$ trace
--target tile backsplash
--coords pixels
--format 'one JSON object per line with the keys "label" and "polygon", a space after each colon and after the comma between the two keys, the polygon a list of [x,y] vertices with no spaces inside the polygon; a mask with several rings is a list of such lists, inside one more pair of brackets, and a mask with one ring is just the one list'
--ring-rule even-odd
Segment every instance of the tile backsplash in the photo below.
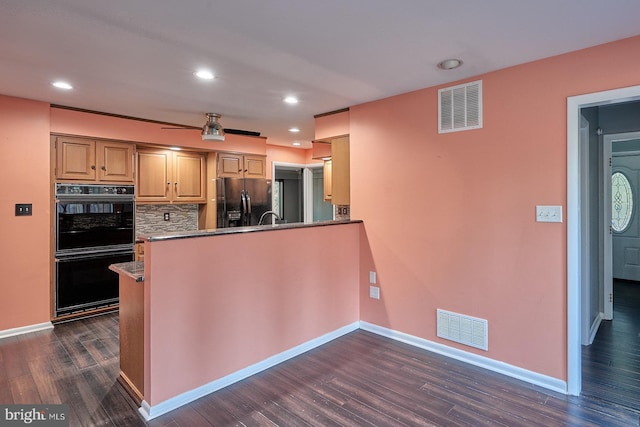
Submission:
{"label": "tile backsplash", "polygon": [[[145,204],[136,205],[135,224],[137,236],[151,234],[179,231],[192,231],[198,229],[198,204],[165,205]],[[165,221],[165,214],[168,214],[169,220]]]}

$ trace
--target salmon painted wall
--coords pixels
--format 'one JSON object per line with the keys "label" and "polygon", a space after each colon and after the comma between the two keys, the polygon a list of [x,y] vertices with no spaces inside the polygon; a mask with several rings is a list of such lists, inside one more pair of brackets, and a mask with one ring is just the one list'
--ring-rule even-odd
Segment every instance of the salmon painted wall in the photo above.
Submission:
{"label": "salmon painted wall", "polygon": [[268,145],[266,149],[267,159],[267,178],[272,179],[272,165],[273,161],[297,164],[305,164],[310,163],[310,154],[309,156],[310,149],[302,149],[277,145]]}
{"label": "salmon painted wall", "polygon": [[[566,212],[566,133],[566,103],[569,96],[640,84],[640,55],[640,36],[478,76],[483,82],[484,129],[444,134],[437,134],[437,88],[429,88],[350,108],[351,178],[351,217],[364,220],[366,234],[361,271],[377,270],[381,294],[379,302],[368,298],[368,275],[361,274],[361,320],[485,356],[558,379],[567,380],[567,307],[566,223],[535,223],[535,205],[563,205]],[[436,338],[436,308],[488,319],[489,350],[485,352]]]}
{"label": "salmon painted wall", "polygon": [[[50,321],[50,263],[49,252],[51,243],[50,174],[49,104],[0,95],[0,149],[2,153],[0,160],[0,181],[4,183],[0,196],[0,262],[2,273],[0,284],[0,331],[43,323]],[[15,203],[33,203],[33,216],[15,217]]]}
{"label": "salmon painted wall", "polygon": [[315,118],[315,138],[316,140],[332,138],[333,137],[349,134],[350,120],[350,115],[349,111],[343,111],[338,113],[323,115]]}
{"label": "salmon painted wall", "polygon": [[175,145],[206,151],[222,151],[239,152],[266,155],[266,138],[240,135],[225,135],[225,141],[202,141],[199,130],[174,130],[162,129],[165,125],[104,115],[58,108],[51,108],[51,133],[57,133],[95,137],[170,146]]}
{"label": "salmon painted wall", "polygon": [[259,362],[267,358],[358,321],[359,246],[362,223],[349,224],[150,242],[145,243],[145,301],[150,310],[145,315],[145,401],[152,406]]}
{"label": "salmon painted wall", "polygon": [[223,151],[267,155],[267,178],[271,179],[271,162],[276,161],[303,164],[309,163],[310,156],[308,150],[267,144],[267,138],[227,134],[224,142],[208,141],[202,141],[199,130],[170,130],[162,129],[165,125],[84,112],[57,108],[51,108],[51,132],[56,133],[87,136],[169,146],[174,145],[205,151]]}

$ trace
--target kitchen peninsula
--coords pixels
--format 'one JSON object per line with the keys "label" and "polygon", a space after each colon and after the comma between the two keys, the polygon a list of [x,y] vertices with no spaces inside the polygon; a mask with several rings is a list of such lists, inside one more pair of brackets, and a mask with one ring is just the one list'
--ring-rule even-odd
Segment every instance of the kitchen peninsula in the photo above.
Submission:
{"label": "kitchen peninsula", "polygon": [[121,379],[141,404],[141,414],[150,419],[331,340],[358,327],[360,281],[361,249],[364,233],[362,221],[329,221],[309,224],[291,224],[256,226],[143,236],[145,251],[144,263],[115,264],[112,269],[120,274],[121,300]]}

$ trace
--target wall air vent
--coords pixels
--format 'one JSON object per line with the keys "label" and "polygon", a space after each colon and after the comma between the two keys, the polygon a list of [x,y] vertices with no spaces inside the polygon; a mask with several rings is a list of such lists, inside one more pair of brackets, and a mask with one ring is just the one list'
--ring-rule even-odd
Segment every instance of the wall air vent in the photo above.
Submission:
{"label": "wall air vent", "polygon": [[444,133],[483,128],[482,111],[482,81],[480,80],[460,85],[440,89],[438,92],[438,111],[439,133]]}
{"label": "wall air vent", "polygon": [[488,350],[488,324],[487,320],[464,315],[448,311],[437,309],[437,336],[463,344],[484,350]]}

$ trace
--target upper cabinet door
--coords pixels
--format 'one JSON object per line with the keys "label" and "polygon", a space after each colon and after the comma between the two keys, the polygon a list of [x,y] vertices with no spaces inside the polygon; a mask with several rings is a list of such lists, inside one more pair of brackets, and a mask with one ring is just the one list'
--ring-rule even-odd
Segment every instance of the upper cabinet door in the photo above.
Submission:
{"label": "upper cabinet door", "polygon": [[217,155],[218,157],[217,168],[217,176],[221,178],[225,177],[240,178],[266,178],[266,156],[254,155],[249,155],[226,153],[219,152]]}
{"label": "upper cabinet door", "polygon": [[244,168],[243,160],[243,156],[241,155],[225,153],[218,153],[217,172],[218,177],[243,177]]}
{"label": "upper cabinet door", "polygon": [[108,141],[99,141],[77,137],[56,137],[56,180],[77,180],[87,182],[130,183],[134,181],[134,170],[133,165],[134,145],[128,143]]}
{"label": "upper cabinet door", "polygon": [[93,140],[78,138],[57,137],[56,142],[57,159],[56,166],[56,178],[63,180],[67,179],[93,181],[96,179],[96,167],[95,144]]}
{"label": "upper cabinet door", "polygon": [[244,176],[247,178],[266,178],[266,158],[262,156],[256,156],[244,155]]}
{"label": "upper cabinet door", "polygon": [[206,155],[202,153],[190,152],[177,152],[159,149],[139,149],[137,153],[138,167],[136,189],[137,193],[136,202],[141,203],[206,203]]}
{"label": "upper cabinet door", "polygon": [[139,149],[137,153],[138,160],[136,190],[137,195],[136,202],[161,202],[170,203],[172,196],[172,152],[165,150]]}
{"label": "upper cabinet door", "polygon": [[349,136],[333,139],[331,145],[332,157],[331,161],[332,165],[331,174],[331,200],[334,205],[350,205],[350,157]]}
{"label": "upper cabinet door", "polygon": [[206,199],[206,166],[205,155],[200,153],[176,152],[174,155],[174,180],[173,187],[174,201],[179,202],[204,203]]}
{"label": "upper cabinet door", "polygon": [[105,142],[97,141],[96,146],[97,171],[100,181],[123,182],[133,182],[134,178],[133,169],[133,158],[134,152],[132,144],[113,142]]}

